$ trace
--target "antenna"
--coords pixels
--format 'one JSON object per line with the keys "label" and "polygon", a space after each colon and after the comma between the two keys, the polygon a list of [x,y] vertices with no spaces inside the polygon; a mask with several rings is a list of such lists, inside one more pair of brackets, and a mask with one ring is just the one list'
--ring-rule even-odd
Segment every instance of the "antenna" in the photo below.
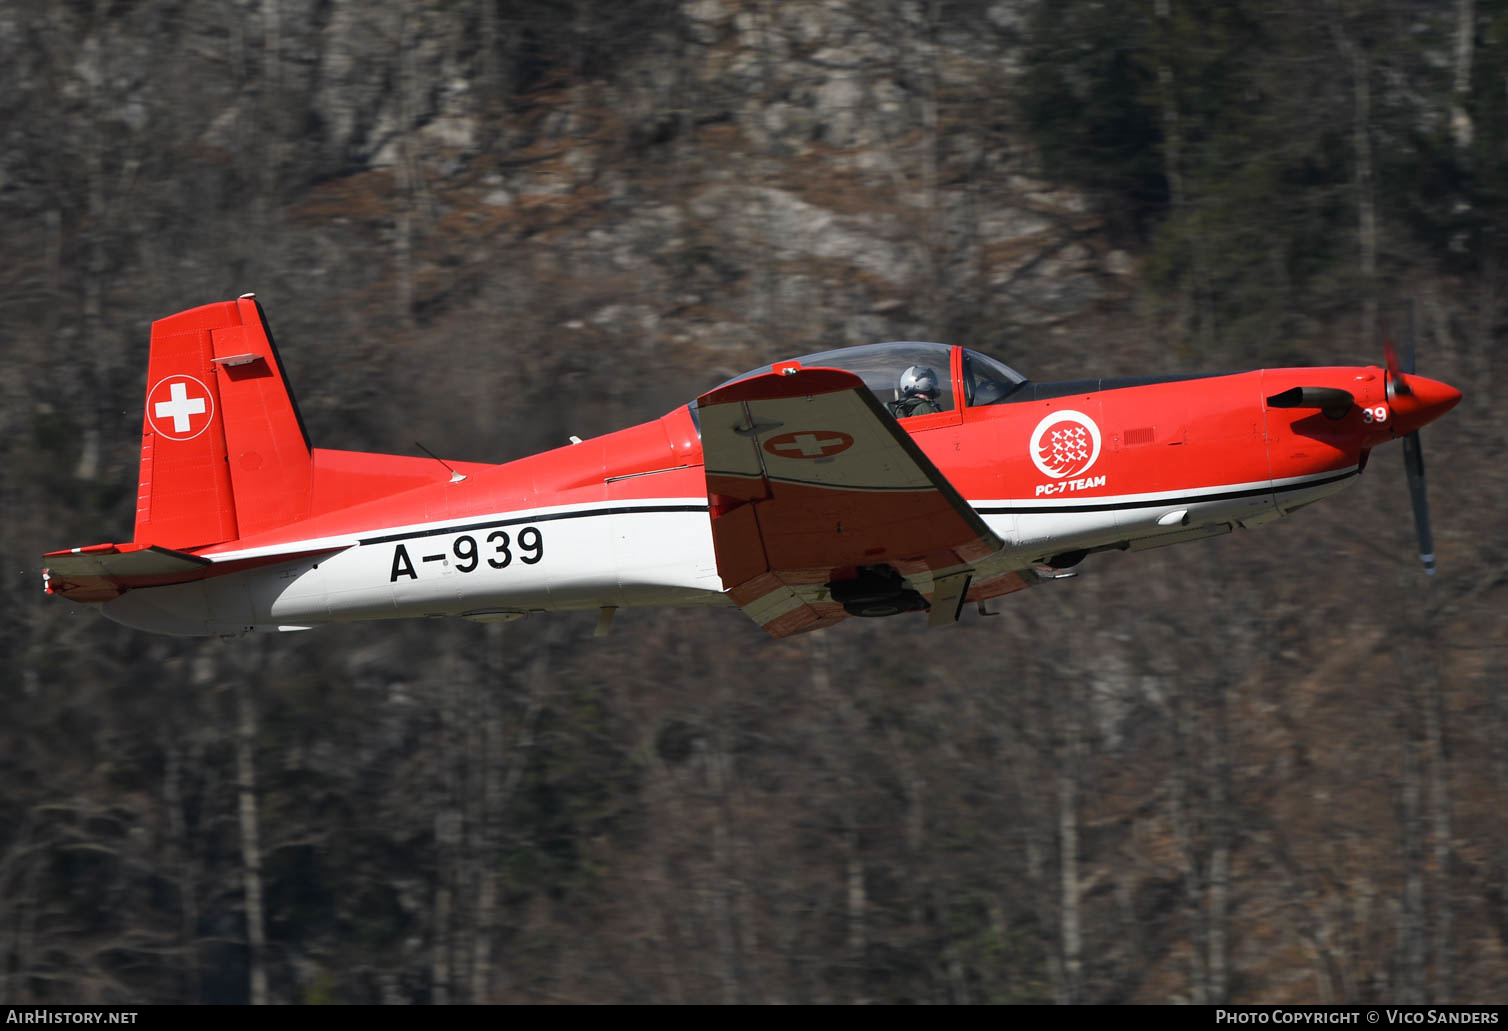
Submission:
{"label": "antenna", "polygon": [[430,457],[434,459],[451,472],[450,483],[456,483],[464,481],[468,478],[459,472],[416,439],[413,444]]}

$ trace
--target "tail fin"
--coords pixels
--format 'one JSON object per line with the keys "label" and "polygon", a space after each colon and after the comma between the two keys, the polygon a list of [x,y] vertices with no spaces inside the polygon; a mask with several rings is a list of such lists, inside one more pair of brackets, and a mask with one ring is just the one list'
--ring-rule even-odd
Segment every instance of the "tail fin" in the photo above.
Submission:
{"label": "tail fin", "polygon": [[183,550],[225,542],[304,519],[309,515],[313,464],[309,442],[260,305],[248,294],[237,300],[198,307],[155,322],[152,326],[134,540],[138,543]]}

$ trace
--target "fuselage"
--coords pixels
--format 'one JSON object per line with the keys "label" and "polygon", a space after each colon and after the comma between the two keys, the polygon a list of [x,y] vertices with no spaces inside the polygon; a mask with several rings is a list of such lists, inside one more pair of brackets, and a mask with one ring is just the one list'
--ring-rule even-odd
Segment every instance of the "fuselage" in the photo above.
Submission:
{"label": "fuselage", "polygon": [[[299,628],[337,621],[424,616],[509,620],[537,611],[726,603],[709,525],[708,496],[694,409],[681,408],[657,420],[499,466],[466,467],[464,476],[357,504],[199,552],[216,563],[269,563],[191,582],[129,591],[103,605],[107,616],[129,625],[167,633],[221,634]],[[957,400],[945,411],[902,420],[904,429],[1007,546],[981,564],[977,579],[1034,566],[1066,567],[1097,548],[1160,546],[1256,525],[1343,489],[1356,478],[1370,448],[1394,437],[1396,417],[1381,368],[1301,368],[1158,380],[1028,384],[1002,400],[969,405],[956,348],[951,369]],[[1299,386],[1333,386],[1350,392],[1356,403],[1338,419],[1313,408],[1273,407],[1267,399]],[[798,438],[790,447],[821,446]]]}

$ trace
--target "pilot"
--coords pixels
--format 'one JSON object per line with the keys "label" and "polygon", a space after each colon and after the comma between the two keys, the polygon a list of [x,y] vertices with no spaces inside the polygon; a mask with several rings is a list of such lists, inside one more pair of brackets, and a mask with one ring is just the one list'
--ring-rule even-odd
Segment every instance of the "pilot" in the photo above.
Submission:
{"label": "pilot", "polygon": [[938,402],[938,378],[930,367],[914,365],[909,367],[901,374],[898,384],[899,399],[888,406],[896,418],[905,418],[910,416],[942,412],[943,408]]}

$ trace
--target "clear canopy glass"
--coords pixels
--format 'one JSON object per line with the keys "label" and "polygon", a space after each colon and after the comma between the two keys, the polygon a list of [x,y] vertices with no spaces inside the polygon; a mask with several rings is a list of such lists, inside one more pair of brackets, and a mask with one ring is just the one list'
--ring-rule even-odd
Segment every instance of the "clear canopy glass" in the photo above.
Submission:
{"label": "clear canopy glass", "polygon": [[1001,403],[1027,379],[1006,365],[981,353],[966,349],[963,351],[962,376],[965,404],[971,407]]}
{"label": "clear canopy glass", "polygon": [[[900,399],[899,382],[902,375],[909,367],[927,368],[933,371],[939,387],[938,406],[945,411],[955,408],[950,363],[950,345],[912,341],[899,341],[847,347],[800,356],[794,359],[803,367],[839,368],[859,376],[874,396],[883,403],[891,403]],[[773,366],[767,365],[732,378],[727,383],[770,372]]]}
{"label": "clear canopy glass", "polygon": [[[941,411],[952,411],[958,404],[951,372],[951,345],[917,341],[896,341],[828,350],[794,358],[803,367],[826,367],[843,369],[859,376],[873,395],[892,412],[901,398],[900,379],[908,369],[931,369],[939,387],[936,403]],[[970,406],[992,405],[1006,400],[1027,378],[1000,362],[976,351],[964,349],[962,367],[963,403]],[[770,372],[774,366],[767,365],[732,378],[719,386]]]}

